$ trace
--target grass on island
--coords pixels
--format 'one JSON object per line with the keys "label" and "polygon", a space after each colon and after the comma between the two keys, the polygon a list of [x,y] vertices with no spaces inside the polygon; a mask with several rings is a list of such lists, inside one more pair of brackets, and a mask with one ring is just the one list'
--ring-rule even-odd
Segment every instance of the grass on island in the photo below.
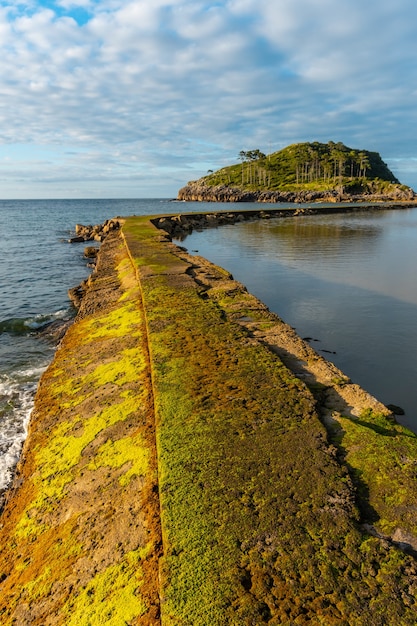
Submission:
{"label": "grass on island", "polygon": [[361,194],[365,193],[384,194],[392,193],[395,189],[408,190],[407,186],[401,185],[377,152],[349,148],[340,142],[336,143],[331,141],[327,143],[307,142],[290,145],[272,154],[266,155],[257,150],[241,152],[239,156],[240,163],[224,167],[214,171],[211,170],[197,182],[212,187],[225,186],[245,191],[331,191],[343,188],[344,193]]}

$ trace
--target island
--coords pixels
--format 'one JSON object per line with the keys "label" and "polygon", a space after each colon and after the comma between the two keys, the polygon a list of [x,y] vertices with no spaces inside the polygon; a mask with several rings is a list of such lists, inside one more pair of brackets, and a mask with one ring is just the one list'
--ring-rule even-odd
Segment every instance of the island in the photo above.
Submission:
{"label": "island", "polygon": [[0,620],[3,625],[119,626],[123,624],[201,626],[304,625],[415,626],[417,603],[417,436],[396,422],[394,414],[323,357],[223,269],[173,243],[169,224],[181,223],[183,216],[119,217],[102,239],[95,269],[80,292],[78,316],[67,331],[39,385],[26,443],[0,522]]}
{"label": "island", "polygon": [[341,142],[330,141],[326,144],[318,142],[294,144],[267,156],[258,149],[239,152],[240,163],[209,172],[197,181],[191,181],[178,191],[178,200],[193,201],[236,202],[294,202],[298,203],[315,202],[358,202],[409,201],[415,199],[415,192],[409,187],[400,183],[377,152],[349,148]]}

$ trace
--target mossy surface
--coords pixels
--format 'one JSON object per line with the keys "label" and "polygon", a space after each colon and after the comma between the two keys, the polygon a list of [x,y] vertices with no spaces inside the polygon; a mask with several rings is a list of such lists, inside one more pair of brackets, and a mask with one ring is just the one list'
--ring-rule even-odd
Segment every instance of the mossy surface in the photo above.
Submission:
{"label": "mossy surface", "polygon": [[88,469],[96,469],[99,467],[110,467],[121,468],[128,464],[127,471],[119,477],[119,483],[123,486],[127,485],[134,476],[143,477],[149,472],[149,452],[141,435],[134,437],[127,437],[115,441],[109,440],[100,447],[93,460],[88,467]]}
{"label": "mossy surface", "polygon": [[140,594],[140,589],[143,582],[143,573],[141,567],[141,560],[146,557],[153,546],[150,545],[141,550],[127,553],[120,564],[111,565],[97,575],[84,587],[79,595],[64,605],[62,612],[66,626],[93,626],[109,624],[120,625],[130,623],[145,613],[147,609],[146,605]]}
{"label": "mossy surface", "polygon": [[160,540],[158,515],[159,505],[155,498],[156,464],[153,429],[152,398],[144,321],[134,269],[123,245],[116,238],[110,255],[110,266],[97,274],[95,285],[80,317],[67,333],[62,346],[41,381],[32,422],[25,467],[28,471],[20,497],[6,511],[3,532],[7,542],[1,561],[3,581],[0,605],[1,624],[81,624],[90,625],[135,623],[158,624],[159,607],[156,562]]}
{"label": "mossy surface", "polygon": [[[124,232],[141,279],[150,348],[155,399],[160,494],[164,553],[161,570],[163,623],[192,626],[272,624],[415,624],[415,569],[411,558],[362,531],[360,524],[361,514],[348,466],[337,457],[315,410],[315,401],[305,386],[266,348],[251,338],[232,318],[243,315],[270,324],[267,310],[253,309],[253,300],[233,283],[202,288],[203,279],[192,281],[193,266],[172,261],[173,272],[163,270],[169,263],[165,252],[160,267],[155,262],[159,255],[152,250],[152,272],[145,262],[141,219],[126,222]],[[155,236],[145,247],[159,246]]]}
{"label": "mossy surface", "polygon": [[214,266],[201,269],[164,238],[147,218],[128,218],[121,237],[104,244],[109,266],[99,266],[79,315],[41,381],[22,469],[22,484],[12,496],[4,515],[0,538],[5,547],[0,558],[0,622],[5,625],[124,624],[192,626],[270,626],[304,624],[331,626],[410,626],[415,624],[417,589],[416,561],[384,536],[398,529],[413,536],[417,453],[414,436],[370,410],[355,419],[341,416],[331,444],[309,388],[263,343],[238,321],[247,320],[266,333],[277,320],[223,270]]}
{"label": "mossy surface", "polygon": [[417,492],[416,488],[417,470],[417,436],[409,430],[394,422],[385,415],[366,410],[359,418],[354,419],[341,416],[338,420],[342,428],[338,435],[341,447],[345,452],[345,459],[357,484],[359,492],[363,492],[365,504],[363,514],[383,534],[392,535],[397,528],[417,536]]}

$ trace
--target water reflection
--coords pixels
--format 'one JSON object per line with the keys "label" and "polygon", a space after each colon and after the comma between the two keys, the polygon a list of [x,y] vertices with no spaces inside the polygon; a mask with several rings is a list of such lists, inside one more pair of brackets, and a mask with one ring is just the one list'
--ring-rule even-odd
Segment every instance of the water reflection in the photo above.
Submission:
{"label": "water reflection", "polygon": [[[331,253],[332,247],[339,248],[347,245],[355,245],[357,241],[362,246],[362,238],[372,243],[373,239],[381,235],[382,229],[374,225],[361,226],[353,224],[327,223],[317,223],[316,219],[313,218],[308,221],[296,219],[286,219],[282,225],[278,224],[272,225],[269,230],[272,237],[276,236],[280,241],[284,241],[290,244],[295,244],[298,250],[300,242],[310,251],[315,252],[319,246],[322,253],[326,254]],[[328,246],[320,247],[320,244],[325,242]]]}

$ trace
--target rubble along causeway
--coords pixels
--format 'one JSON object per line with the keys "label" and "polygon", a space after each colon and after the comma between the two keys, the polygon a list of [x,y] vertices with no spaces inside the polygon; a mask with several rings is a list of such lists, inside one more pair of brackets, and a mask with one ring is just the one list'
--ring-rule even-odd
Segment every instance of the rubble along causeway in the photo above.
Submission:
{"label": "rubble along causeway", "polygon": [[191,256],[171,241],[185,230],[203,224],[193,216],[124,217],[103,239],[94,270],[83,292],[76,321],[67,331],[39,385],[26,444],[1,520],[0,613],[2,624],[153,624],[213,625],[288,624],[415,624],[417,593],[417,488],[417,436],[398,424],[390,411],[317,353],[227,271],[198,256]]}

